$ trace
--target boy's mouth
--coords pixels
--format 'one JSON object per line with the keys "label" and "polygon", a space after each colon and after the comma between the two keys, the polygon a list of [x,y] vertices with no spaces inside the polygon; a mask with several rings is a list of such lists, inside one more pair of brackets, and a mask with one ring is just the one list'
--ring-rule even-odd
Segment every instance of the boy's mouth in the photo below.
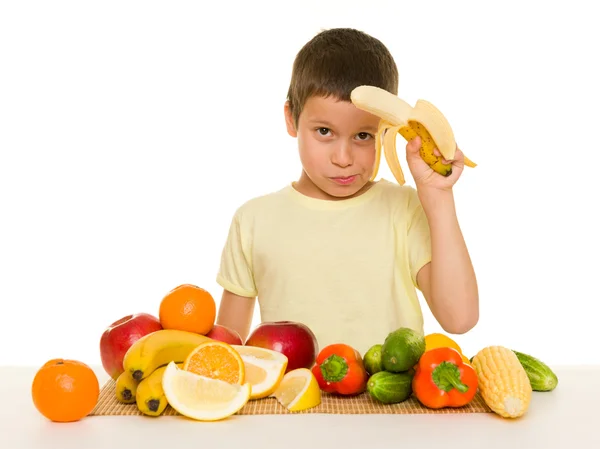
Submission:
{"label": "boy's mouth", "polygon": [[352,176],[344,177],[335,177],[331,178],[333,181],[341,185],[348,185],[352,183],[356,179],[356,175]]}

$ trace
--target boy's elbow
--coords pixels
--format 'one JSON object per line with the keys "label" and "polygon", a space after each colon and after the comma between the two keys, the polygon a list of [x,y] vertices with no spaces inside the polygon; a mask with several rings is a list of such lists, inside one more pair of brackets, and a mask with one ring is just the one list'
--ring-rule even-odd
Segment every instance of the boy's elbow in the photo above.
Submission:
{"label": "boy's elbow", "polygon": [[473,313],[464,315],[445,322],[439,323],[445,331],[451,334],[464,334],[474,328],[478,322],[479,316],[478,312],[474,311]]}

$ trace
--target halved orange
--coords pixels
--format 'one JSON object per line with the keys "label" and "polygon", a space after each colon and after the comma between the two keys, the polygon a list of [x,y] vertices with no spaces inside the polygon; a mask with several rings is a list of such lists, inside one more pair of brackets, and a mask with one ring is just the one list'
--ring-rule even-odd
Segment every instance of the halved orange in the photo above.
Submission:
{"label": "halved orange", "polygon": [[199,345],[189,354],[184,363],[183,370],[195,373],[205,377],[222,380],[231,384],[237,384],[242,385],[245,381],[245,369],[243,360],[237,351],[230,345],[224,342],[218,341],[208,341]]}

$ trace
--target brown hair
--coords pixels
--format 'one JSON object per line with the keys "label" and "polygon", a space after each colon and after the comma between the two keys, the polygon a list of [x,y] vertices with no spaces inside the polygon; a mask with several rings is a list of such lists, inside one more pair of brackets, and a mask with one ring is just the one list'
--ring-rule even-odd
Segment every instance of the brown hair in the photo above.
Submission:
{"label": "brown hair", "polygon": [[397,95],[398,87],[398,74],[397,67],[391,54],[381,41],[361,31],[349,28],[336,28],[322,31],[305,44],[298,53],[294,61],[291,80],[287,97],[296,128],[299,116],[307,99],[312,96],[317,95],[326,97],[332,95],[343,101],[350,101],[350,92],[359,85],[372,85],[386,90]]}

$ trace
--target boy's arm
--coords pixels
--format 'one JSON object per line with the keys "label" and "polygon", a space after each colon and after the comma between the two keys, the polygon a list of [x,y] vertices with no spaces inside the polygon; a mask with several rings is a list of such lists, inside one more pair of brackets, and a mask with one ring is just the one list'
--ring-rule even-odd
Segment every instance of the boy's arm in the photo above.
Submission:
{"label": "boy's arm", "polygon": [[[419,199],[428,223],[431,254],[431,262],[423,266],[416,275],[416,282],[423,294],[433,315],[446,332],[456,334],[465,333],[475,326],[479,318],[479,302],[477,284],[473,267],[457,219],[454,198],[452,188],[462,174],[464,167],[464,155],[457,146],[450,176],[441,176],[425,163],[420,155],[421,137],[416,137],[407,143],[407,161],[416,186]],[[441,157],[439,150],[435,149],[435,155]]]}
{"label": "boy's arm", "polygon": [[418,192],[421,203],[429,224],[431,241],[431,262],[427,264],[418,272],[417,282],[435,318],[447,332],[455,334],[465,333],[475,326],[479,317],[478,290],[475,274],[465,242],[457,219],[453,194],[451,190],[444,190],[429,188],[422,188]]}
{"label": "boy's arm", "polygon": [[247,297],[238,295],[224,289],[222,296],[217,317],[217,324],[225,326],[238,332],[244,343],[249,335],[255,304],[255,297]]}

